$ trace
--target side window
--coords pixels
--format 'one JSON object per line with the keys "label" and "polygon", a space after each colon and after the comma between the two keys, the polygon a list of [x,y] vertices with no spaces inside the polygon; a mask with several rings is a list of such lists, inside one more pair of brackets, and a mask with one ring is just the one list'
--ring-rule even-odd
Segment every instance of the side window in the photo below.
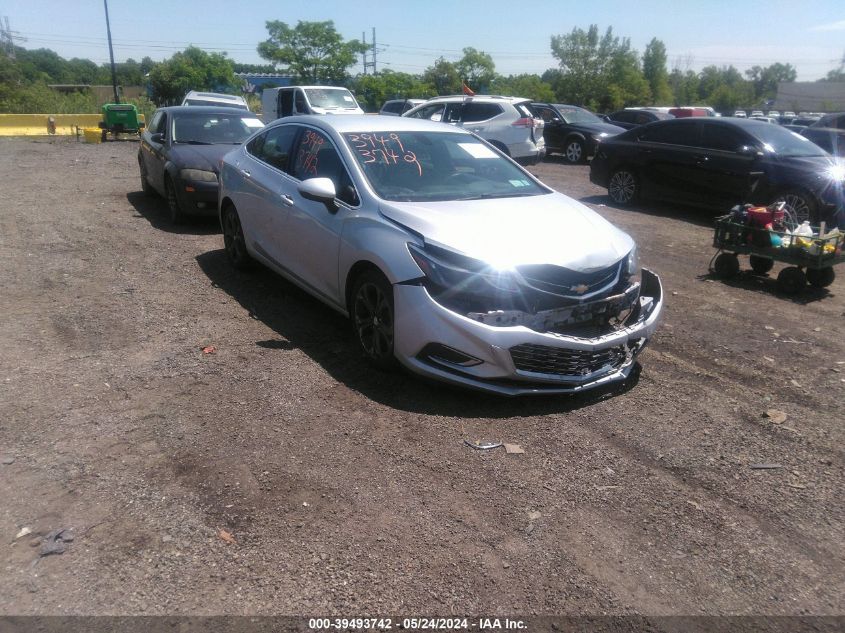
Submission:
{"label": "side window", "polygon": [[160,132],[160,127],[165,116],[164,112],[160,111],[155,113],[149,127],[148,131],[152,134]]}
{"label": "side window", "polygon": [[426,119],[436,121],[441,121],[446,106],[442,103],[434,104],[420,108],[415,114],[411,115],[413,118]]}
{"label": "side window", "polygon": [[301,127],[296,125],[280,125],[269,130],[252,140],[247,146],[247,151],[260,160],[282,171],[287,172],[290,166],[290,159],[293,143]]}
{"label": "side window", "polygon": [[699,127],[698,122],[690,120],[686,120],[677,122],[673,121],[662,124],[656,124],[652,126],[648,126],[639,136],[640,141],[695,147],[701,145],[699,137]]}
{"label": "side window", "polygon": [[536,116],[537,116],[547,123],[558,117],[554,111],[550,108],[541,106],[533,106],[534,111]]}
{"label": "side window", "polygon": [[300,88],[295,91],[294,104],[296,113],[301,114],[306,114],[310,113],[304,94]]}
{"label": "side window", "polygon": [[357,205],[359,201],[353,182],[334,145],[330,139],[321,132],[309,128],[302,135],[297,146],[296,157],[291,173],[296,178],[300,180],[318,177],[329,178],[335,185],[336,194],[338,199],[350,205]]}
{"label": "side window", "polygon": [[464,104],[462,115],[462,122],[475,122],[488,120],[496,116],[502,112],[501,106],[493,103],[483,103],[472,102]]}
{"label": "side window", "polygon": [[736,152],[742,145],[752,145],[749,139],[745,139],[741,134],[730,128],[722,125],[705,125],[702,141],[702,145],[707,148],[723,151]]}
{"label": "side window", "polygon": [[645,113],[637,113],[634,120],[635,124],[645,124],[650,122],[654,119],[649,115]]}
{"label": "side window", "polygon": [[461,121],[462,115],[462,104],[458,103],[451,104],[446,104],[446,111],[445,115],[442,120],[444,122],[451,123],[455,123]]}
{"label": "side window", "polygon": [[279,116],[282,117],[291,116],[293,113],[293,91],[288,89],[279,91]]}

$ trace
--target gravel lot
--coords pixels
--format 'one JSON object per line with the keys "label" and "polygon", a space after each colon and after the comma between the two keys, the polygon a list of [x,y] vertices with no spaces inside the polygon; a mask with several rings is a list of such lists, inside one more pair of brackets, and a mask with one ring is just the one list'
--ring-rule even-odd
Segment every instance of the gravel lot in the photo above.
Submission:
{"label": "gravel lot", "polygon": [[[744,275],[728,284],[708,278],[713,214],[664,206],[619,211],[588,179],[588,169],[552,160],[531,169],[547,183],[589,205],[638,239],[641,262],[661,275],[667,295],[664,323],[642,359],[639,383],[607,395],[508,400],[459,391],[403,374],[373,372],[356,353],[347,321],[268,271],[240,274],[228,267],[215,222],[198,222],[174,229],[165,221],[164,202],[141,195],[135,141],[89,145],[70,140],[1,138],[0,143],[0,290],[2,297],[0,384],[0,563],[0,614],[599,615],[841,615],[843,611],[843,433],[845,274],[828,289],[790,298],[777,294],[773,278]],[[463,442],[483,438],[518,443],[525,454],[475,451]],[[64,553],[47,556],[48,532],[72,528]],[[771,409],[785,412],[786,419],[763,417]]]}

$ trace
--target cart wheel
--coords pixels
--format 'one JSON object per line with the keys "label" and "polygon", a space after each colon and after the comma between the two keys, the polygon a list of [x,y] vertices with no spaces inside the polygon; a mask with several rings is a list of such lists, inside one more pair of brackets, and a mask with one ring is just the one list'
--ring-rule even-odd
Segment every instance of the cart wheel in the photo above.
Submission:
{"label": "cart wheel", "polygon": [[777,281],[779,289],[786,294],[796,294],[803,290],[807,282],[807,278],[800,268],[796,267],[787,267],[782,270],[778,276]]}
{"label": "cart wheel", "polygon": [[105,143],[107,140],[107,135],[108,133],[106,129],[103,129],[101,133],[101,142]]}
{"label": "cart wheel", "polygon": [[810,285],[816,288],[825,288],[832,284],[835,278],[835,272],[831,266],[826,268],[818,269],[808,269],[806,273],[806,278]]}
{"label": "cart wheel", "polygon": [[749,262],[751,267],[754,272],[760,275],[763,275],[769,272],[773,267],[774,263],[772,259],[767,258],[751,254],[749,258]]}
{"label": "cart wheel", "polygon": [[737,255],[732,253],[721,253],[716,257],[713,269],[717,277],[724,279],[732,278],[738,274],[740,268]]}

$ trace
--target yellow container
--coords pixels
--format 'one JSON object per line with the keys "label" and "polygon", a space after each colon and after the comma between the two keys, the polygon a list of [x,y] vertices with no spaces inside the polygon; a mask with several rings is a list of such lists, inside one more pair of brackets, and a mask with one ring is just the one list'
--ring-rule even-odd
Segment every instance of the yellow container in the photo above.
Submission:
{"label": "yellow container", "polygon": [[84,139],[85,143],[93,143],[97,144],[101,143],[102,137],[102,131],[98,128],[83,128]]}

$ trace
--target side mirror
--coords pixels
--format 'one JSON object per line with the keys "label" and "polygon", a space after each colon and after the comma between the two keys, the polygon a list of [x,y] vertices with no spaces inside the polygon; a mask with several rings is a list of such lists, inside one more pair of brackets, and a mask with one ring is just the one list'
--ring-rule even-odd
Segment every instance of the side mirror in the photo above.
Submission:
{"label": "side mirror", "polygon": [[335,185],[331,179],[322,177],[316,177],[307,179],[301,182],[298,187],[298,191],[305,199],[324,203],[329,211],[333,212],[338,209],[334,201],[337,195]]}
{"label": "side mirror", "polygon": [[164,134],[162,133],[154,133],[149,138],[150,142],[158,144],[163,144],[164,142]]}

